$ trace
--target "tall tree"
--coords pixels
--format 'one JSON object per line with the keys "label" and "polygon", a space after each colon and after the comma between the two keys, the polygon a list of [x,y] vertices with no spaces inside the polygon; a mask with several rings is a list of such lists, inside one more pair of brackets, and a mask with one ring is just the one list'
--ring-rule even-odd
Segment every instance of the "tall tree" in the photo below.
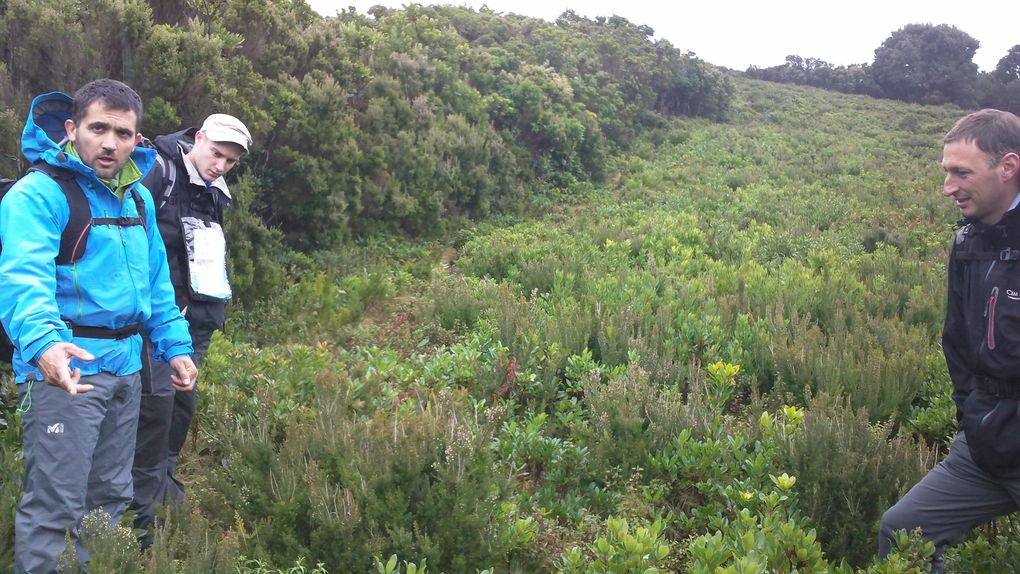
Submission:
{"label": "tall tree", "polygon": [[996,79],[1004,84],[1016,81],[1020,78],[1020,44],[1012,47],[1003,58],[1000,59],[993,74]]}
{"label": "tall tree", "polygon": [[871,69],[875,81],[887,96],[911,102],[934,104],[953,103],[966,107],[974,106],[978,100],[974,84],[978,74],[978,67],[973,62],[973,57],[980,44],[977,40],[951,25],[910,24],[892,33],[875,52],[875,59]]}

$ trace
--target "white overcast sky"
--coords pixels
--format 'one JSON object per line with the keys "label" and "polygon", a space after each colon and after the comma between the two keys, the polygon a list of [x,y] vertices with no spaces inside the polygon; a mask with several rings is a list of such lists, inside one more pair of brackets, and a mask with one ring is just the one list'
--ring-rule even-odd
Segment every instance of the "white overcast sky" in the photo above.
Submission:
{"label": "white overcast sky", "polygon": [[636,25],[647,25],[654,29],[656,39],[665,39],[681,50],[694,52],[706,62],[742,71],[751,65],[766,67],[783,64],[787,55],[818,58],[834,65],[869,64],[874,60],[874,50],[895,31],[908,24],[947,24],[955,26],[981,43],[973,61],[984,71],[991,71],[1012,46],[1020,44],[1020,0],[978,0],[949,2],[945,0],[732,0],[659,1],[643,0],[511,0],[412,2],[397,0],[307,0],[314,9],[325,16],[334,16],[341,9],[352,7],[364,15],[375,4],[399,9],[408,4],[448,4],[478,8],[484,5],[497,12],[522,14],[552,21],[568,8],[585,17],[620,15]]}

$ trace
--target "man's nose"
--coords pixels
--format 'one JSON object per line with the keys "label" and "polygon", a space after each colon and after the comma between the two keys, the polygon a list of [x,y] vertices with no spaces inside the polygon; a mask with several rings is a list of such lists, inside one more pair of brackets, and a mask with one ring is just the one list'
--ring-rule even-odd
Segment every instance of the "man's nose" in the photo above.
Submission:
{"label": "man's nose", "polygon": [[117,149],[118,144],[117,137],[112,133],[104,136],[101,140],[101,145],[104,150],[108,150],[112,151]]}
{"label": "man's nose", "polygon": [[943,192],[944,196],[951,196],[955,194],[959,189],[957,185],[952,181],[952,175],[947,174],[945,178],[944,183]]}

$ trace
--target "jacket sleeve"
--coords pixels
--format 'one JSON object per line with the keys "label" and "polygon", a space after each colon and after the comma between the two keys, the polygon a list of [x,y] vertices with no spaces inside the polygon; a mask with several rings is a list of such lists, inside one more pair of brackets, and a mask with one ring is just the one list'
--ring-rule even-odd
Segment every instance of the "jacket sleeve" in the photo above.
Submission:
{"label": "jacket sleeve", "polygon": [[44,174],[33,172],[21,179],[7,194],[0,203],[0,237],[3,247],[0,257],[0,319],[25,362],[35,365],[41,354],[58,341],[71,342],[72,332],[62,320],[56,299],[57,280],[55,259],[58,254],[61,234],[69,219],[70,209],[66,199],[58,184]]}
{"label": "jacket sleeve", "polygon": [[942,337],[943,350],[953,385],[953,399],[956,405],[956,414],[958,422],[962,419],[965,401],[973,386],[973,360],[967,338],[969,331],[965,316],[965,302],[963,298],[963,283],[965,279],[961,265],[955,258],[959,244],[954,242],[948,266],[947,308]]}
{"label": "jacket sleeve", "polygon": [[151,314],[142,326],[153,347],[153,359],[166,362],[175,357],[193,354],[193,348],[187,321],[181,313],[175,301],[174,290],[170,280],[166,250],[156,222],[155,207],[151,194],[143,185],[138,184],[135,189],[142,197],[145,203],[146,231],[149,249],[148,253],[150,274]]}

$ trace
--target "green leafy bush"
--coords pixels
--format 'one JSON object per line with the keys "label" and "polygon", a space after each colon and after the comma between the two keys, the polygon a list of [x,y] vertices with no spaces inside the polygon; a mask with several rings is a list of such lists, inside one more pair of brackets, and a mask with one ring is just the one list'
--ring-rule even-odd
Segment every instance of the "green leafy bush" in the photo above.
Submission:
{"label": "green leafy bush", "polygon": [[16,414],[17,408],[17,395],[12,375],[0,373],[0,564],[13,564],[14,521],[15,511],[21,497],[21,487],[24,469],[21,453],[22,430],[20,416]]}
{"label": "green leafy bush", "polygon": [[456,395],[447,393],[405,401],[391,409],[366,416],[352,411],[350,389],[322,390],[310,421],[290,423],[278,448],[265,442],[266,421],[256,421],[227,438],[231,444],[220,467],[208,479],[209,488],[201,503],[220,523],[234,521],[243,526],[242,550],[246,555],[288,561],[312,554],[330,571],[366,570],[372,566],[371,556],[393,553],[421,557],[438,568],[462,571],[469,565],[489,563],[501,550],[490,545],[488,533],[498,510],[500,479],[496,476],[487,447],[491,437],[485,422],[466,415]]}
{"label": "green leafy bush", "polygon": [[563,574],[654,574],[666,571],[654,566],[662,563],[669,553],[669,544],[663,537],[663,523],[659,520],[647,526],[638,526],[632,530],[626,519],[610,518],[606,522],[606,534],[598,536],[587,549],[587,553],[576,547],[563,554],[557,571]]}
{"label": "green leafy bush", "polygon": [[927,450],[909,439],[892,436],[891,424],[872,424],[864,410],[855,410],[844,400],[821,394],[811,402],[805,412],[803,432],[790,436],[782,444],[782,465],[798,476],[799,509],[814,522],[819,532],[818,539],[827,554],[845,558],[855,565],[864,565],[873,557],[875,550],[876,525],[881,516],[903,493],[926,473],[931,464]]}

